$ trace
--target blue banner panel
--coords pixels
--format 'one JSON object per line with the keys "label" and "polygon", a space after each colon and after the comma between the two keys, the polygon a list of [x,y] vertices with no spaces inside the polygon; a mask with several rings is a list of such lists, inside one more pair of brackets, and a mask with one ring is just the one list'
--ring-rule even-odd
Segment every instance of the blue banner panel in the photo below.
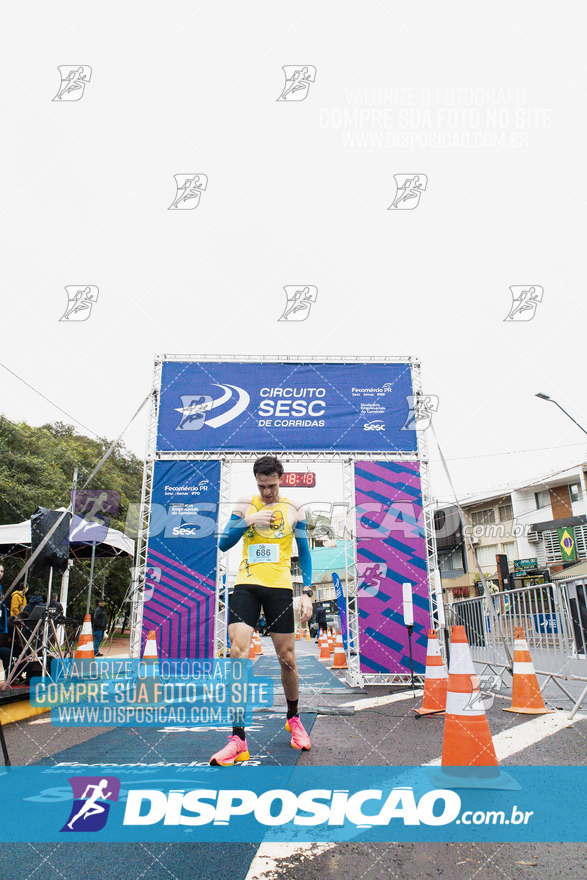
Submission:
{"label": "blue banner panel", "polygon": [[417,447],[412,392],[411,367],[407,364],[357,364],[197,362],[163,362],[157,448],[164,451],[235,450],[260,451],[275,450],[416,452]]}
{"label": "blue banner panel", "polygon": [[148,546],[142,640],[143,647],[149,631],[155,630],[160,657],[209,657],[214,655],[213,641],[217,554],[217,527],[220,473],[220,462],[156,461],[154,467],[154,478]]}
{"label": "blue banner panel", "polygon": [[216,767],[197,767],[187,764],[76,764],[6,768],[0,775],[3,820],[0,824],[0,841],[111,842],[187,842],[213,842],[383,842],[396,841],[505,842],[585,841],[587,825],[587,766],[513,766],[505,768],[392,767],[374,766],[251,767],[241,763],[237,771]]}
{"label": "blue banner panel", "polygon": [[341,580],[336,572],[332,572],[332,579],[335,587],[335,591],[338,609],[341,623],[343,646],[346,653],[348,649],[347,622],[347,616],[346,601]]}

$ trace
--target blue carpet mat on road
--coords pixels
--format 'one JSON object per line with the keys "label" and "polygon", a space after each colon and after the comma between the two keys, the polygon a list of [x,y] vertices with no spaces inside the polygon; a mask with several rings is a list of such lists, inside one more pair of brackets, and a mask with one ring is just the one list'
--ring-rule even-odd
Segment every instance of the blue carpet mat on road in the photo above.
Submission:
{"label": "blue carpet mat on road", "polygon": [[[258,847],[257,843],[208,844],[195,842],[191,843],[166,844],[154,842],[148,845],[132,843],[5,843],[0,849],[0,874],[4,880],[21,880],[25,877],[40,877],[44,880],[79,880],[83,878],[108,876],[109,880],[211,880],[244,880]],[[88,763],[176,762],[195,761],[207,764],[210,756],[224,745],[229,729],[192,728],[166,732],[156,728],[116,728],[43,759],[39,764],[50,765],[65,761]],[[294,766],[301,753],[290,746],[290,736],[285,729],[285,716],[255,716],[253,723],[247,728],[247,739],[252,762],[257,761],[264,765]],[[315,713],[302,713],[302,719],[307,731],[311,731],[316,717]],[[35,840],[34,828],[30,828],[30,840]]]}
{"label": "blue carpet mat on road", "polygon": [[[313,656],[303,655],[296,657],[300,678],[300,693],[305,694],[311,693],[348,692],[348,686],[339,680],[335,674],[323,663]],[[253,666],[253,675],[261,677],[270,677],[274,679],[276,689],[281,686],[281,682],[279,662],[275,655],[258,657]]]}
{"label": "blue carpet mat on road", "polygon": [[[63,761],[86,763],[179,762],[194,762],[208,764],[209,758],[226,744],[227,737],[231,732],[230,728],[187,727],[167,731],[163,728],[120,728],[107,731],[91,740],[73,746],[37,762],[42,765],[51,765]],[[247,727],[247,742],[252,761],[258,761],[265,766],[290,766],[295,764],[301,753],[290,746],[290,735],[285,729],[286,715],[255,715],[252,724]],[[305,729],[310,733],[316,718],[316,713],[300,713]]]}

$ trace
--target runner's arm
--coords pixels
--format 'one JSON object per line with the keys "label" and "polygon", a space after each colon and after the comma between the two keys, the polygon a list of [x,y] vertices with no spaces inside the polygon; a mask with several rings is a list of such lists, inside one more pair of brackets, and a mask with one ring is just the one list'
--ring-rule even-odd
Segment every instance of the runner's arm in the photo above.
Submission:
{"label": "runner's arm", "polygon": [[241,514],[233,512],[219,540],[219,549],[223,552],[227,551],[237,544],[249,527],[246,523],[244,518]]}
{"label": "runner's arm", "polygon": [[303,587],[311,588],[312,578],[312,565],[310,552],[306,530],[306,522],[305,518],[298,521],[294,532],[296,540],[298,551],[299,562],[303,580]]}

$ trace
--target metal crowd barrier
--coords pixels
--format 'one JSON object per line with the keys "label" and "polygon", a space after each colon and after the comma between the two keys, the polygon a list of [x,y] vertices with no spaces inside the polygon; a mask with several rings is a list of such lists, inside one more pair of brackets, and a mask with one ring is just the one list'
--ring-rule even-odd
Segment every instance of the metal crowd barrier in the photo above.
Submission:
{"label": "metal crowd barrier", "polygon": [[453,625],[464,625],[473,660],[482,666],[480,675],[489,670],[508,688],[513,674],[513,656],[516,627],[523,627],[536,674],[539,678],[541,690],[552,680],[574,704],[573,716],[587,695],[587,686],[579,698],[571,694],[563,682],[573,679],[586,682],[587,604],[586,586],[582,586],[570,591],[566,585],[547,584],[538,586],[505,591],[493,594],[490,601],[483,596],[458,601],[444,607],[447,626],[451,631]]}

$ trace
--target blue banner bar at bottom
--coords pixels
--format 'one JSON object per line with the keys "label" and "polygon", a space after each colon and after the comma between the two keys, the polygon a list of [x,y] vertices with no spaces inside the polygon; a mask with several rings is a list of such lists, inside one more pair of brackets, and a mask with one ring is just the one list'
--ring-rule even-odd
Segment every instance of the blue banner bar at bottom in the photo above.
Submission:
{"label": "blue banner bar at bottom", "polygon": [[5,768],[0,774],[0,792],[3,808],[0,841],[57,841],[262,842],[422,841],[585,842],[587,838],[587,766],[562,766],[473,768],[364,766],[260,767],[243,764],[229,768],[175,764],[68,764]]}

